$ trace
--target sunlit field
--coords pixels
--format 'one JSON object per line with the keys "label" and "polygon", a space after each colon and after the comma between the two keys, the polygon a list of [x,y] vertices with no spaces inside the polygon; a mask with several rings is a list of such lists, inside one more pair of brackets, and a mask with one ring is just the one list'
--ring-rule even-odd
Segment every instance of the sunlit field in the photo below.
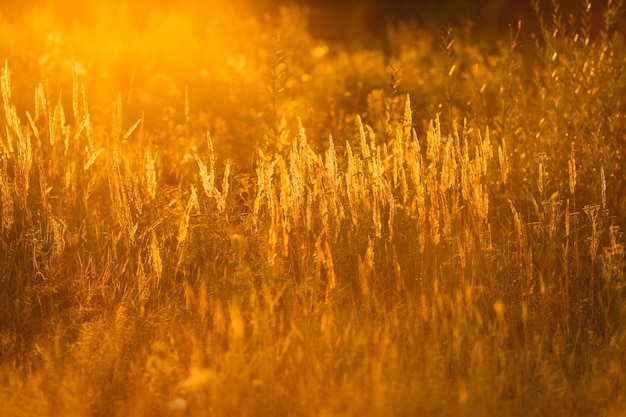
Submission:
{"label": "sunlit field", "polygon": [[395,23],[373,36],[346,22],[343,43],[312,36],[305,9],[289,6],[267,14],[221,1],[206,7],[153,8],[109,2],[92,13],[84,7],[73,17],[49,7],[33,7],[0,20],[0,416],[626,416],[626,257],[623,232],[626,225],[626,49],[621,2],[581,2],[571,15],[556,4],[536,4],[533,20],[512,21],[507,31],[469,21],[453,26]]}

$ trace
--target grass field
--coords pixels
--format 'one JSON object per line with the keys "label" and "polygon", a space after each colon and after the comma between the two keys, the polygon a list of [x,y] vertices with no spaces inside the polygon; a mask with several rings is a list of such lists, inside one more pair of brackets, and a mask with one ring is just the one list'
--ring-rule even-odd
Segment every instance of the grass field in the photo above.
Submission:
{"label": "grass field", "polygon": [[221,3],[200,19],[185,11],[151,12],[111,5],[85,24],[69,24],[48,8],[34,8],[19,20],[0,20],[1,93],[0,140],[0,416],[626,416],[626,257],[623,232],[626,218],[626,49],[621,1],[581,3],[579,15],[561,15],[557,6],[539,9],[533,23],[513,23],[509,32],[485,31],[476,23],[442,29],[403,24],[390,27],[385,38],[333,45],[311,37],[303,10],[286,7],[270,18],[255,16]]}

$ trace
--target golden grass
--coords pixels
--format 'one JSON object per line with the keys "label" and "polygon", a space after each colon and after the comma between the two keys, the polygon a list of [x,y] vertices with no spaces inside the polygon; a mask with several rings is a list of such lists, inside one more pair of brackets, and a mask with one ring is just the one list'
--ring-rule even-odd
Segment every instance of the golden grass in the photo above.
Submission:
{"label": "golden grass", "polygon": [[[271,33],[255,19],[234,15],[227,21],[209,19],[204,33],[191,30],[185,15],[160,16],[161,27],[146,25],[142,30],[105,21],[90,30],[64,27],[44,10],[31,13],[20,25],[1,23],[0,44],[6,60],[1,76],[3,133],[0,139],[0,414],[4,416],[109,415],[303,415],[440,416],[623,415],[626,366],[624,212],[625,208],[623,34],[615,24],[619,4],[612,2],[603,10],[605,21],[597,31],[591,27],[587,2],[579,19],[540,18],[534,44],[521,25],[507,40],[485,41],[447,29],[440,43],[431,33],[405,27],[390,29],[387,49],[350,51],[311,39],[299,10],[282,9]],[[162,43],[179,35],[187,47]]]}

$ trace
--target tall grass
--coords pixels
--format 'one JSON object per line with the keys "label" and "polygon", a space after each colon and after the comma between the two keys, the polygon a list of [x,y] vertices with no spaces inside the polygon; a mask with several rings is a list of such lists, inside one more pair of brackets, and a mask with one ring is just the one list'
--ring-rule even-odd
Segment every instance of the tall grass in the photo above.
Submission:
{"label": "tall grass", "polygon": [[[168,39],[190,22],[182,16],[162,17],[169,25],[138,30],[110,23],[73,33],[44,12],[34,12],[18,26],[2,22],[4,65],[1,72],[0,210],[0,415],[622,415],[624,406],[625,332],[624,170],[623,35],[617,24],[621,4],[608,2],[600,29],[592,28],[589,3],[583,3],[581,17],[564,21],[557,9],[547,18],[537,6],[538,29],[531,37],[521,24],[495,41],[473,40],[471,29],[445,30],[442,37],[405,26],[390,30],[387,50],[349,51],[311,39],[299,11],[283,9],[271,34],[256,19],[233,17],[230,24],[208,22],[205,36],[182,31],[189,49],[171,57],[156,48],[154,39]],[[125,62],[132,50],[116,50],[118,36],[129,36],[129,45],[147,45],[139,62]],[[254,38],[224,37],[219,42],[210,36],[237,30],[255,34]],[[11,35],[24,40],[20,46],[6,41]],[[101,42],[100,54],[87,49]]]}

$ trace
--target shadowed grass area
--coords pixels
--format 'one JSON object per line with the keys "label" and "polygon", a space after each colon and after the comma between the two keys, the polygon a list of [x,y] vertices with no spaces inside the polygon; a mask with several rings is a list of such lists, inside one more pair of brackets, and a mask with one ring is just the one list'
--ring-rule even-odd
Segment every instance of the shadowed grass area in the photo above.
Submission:
{"label": "shadowed grass area", "polygon": [[612,2],[602,8],[583,3],[580,14],[570,18],[538,6],[532,33],[524,24],[486,38],[470,25],[432,30],[397,24],[375,48],[328,44],[310,36],[302,10],[284,7],[273,17],[255,18],[221,4],[201,24],[187,13],[147,13],[137,25],[128,9],[115,7],[90,26],[62,24],[47,8],[31,11],[21,22],[0,22],[2,112],[0,120],[0,416],[338,415],[536,416],[623,415],[626,367],[624,213],[626,207],[623,33],[619,30],[620,4]]}

